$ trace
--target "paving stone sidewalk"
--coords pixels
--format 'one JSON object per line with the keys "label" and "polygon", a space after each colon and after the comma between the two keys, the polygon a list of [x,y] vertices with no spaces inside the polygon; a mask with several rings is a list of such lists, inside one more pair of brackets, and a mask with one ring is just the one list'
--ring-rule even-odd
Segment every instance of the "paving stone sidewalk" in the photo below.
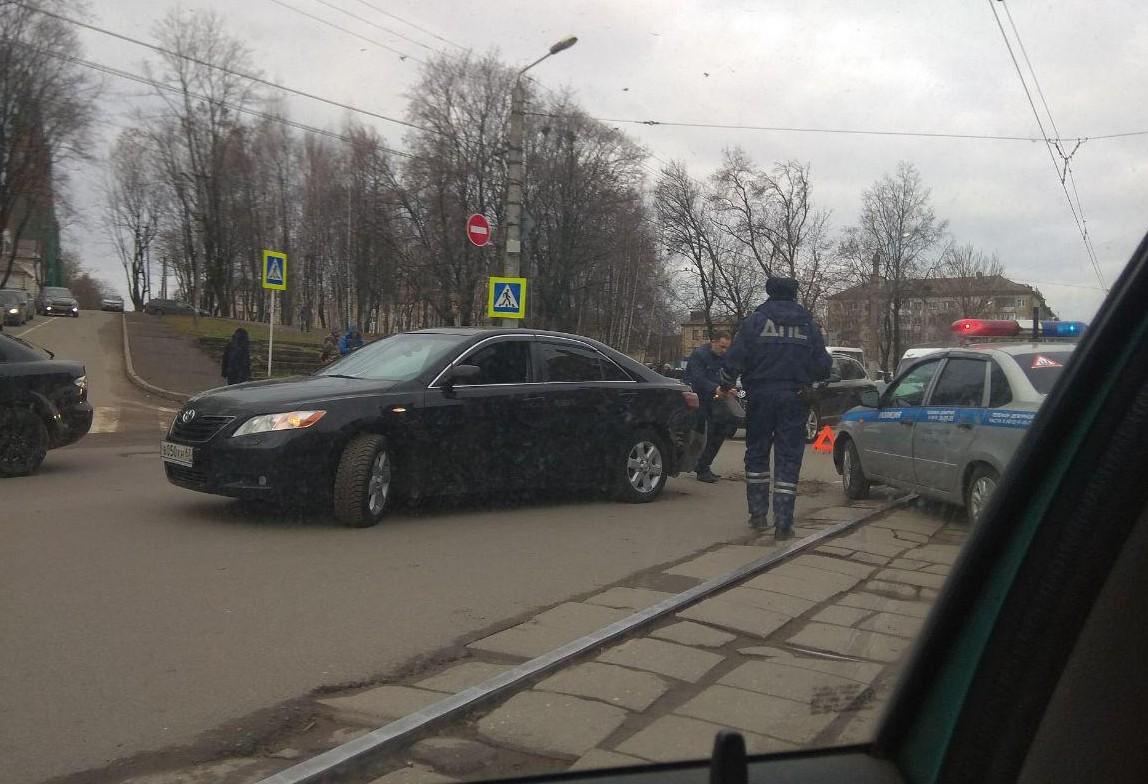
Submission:
{"label": "paving stone sidewalk", "polygon": [[[418,784],[679,760],[708,756],[714,734],[724,727],[742,731],[751,754],[870,740],[895,675],[968,531],[905,509],[894,512],[665,619],[632,638],[607,647],[480,712],[452,724],[394,756],[393,770],[374,781],[383,784]],[[669,596],[657,583],[701,583],[775,551],[771,536],[748,546],[727,545],[626,587],[616,587],[580,602],[568,602],[467,646],[471,657],[411,684],[386,686],[322,701],[325,709],[344,722],[358,722],[364,732],[420,709]],[[853,508],[836,507],[812,513],[798,531],[798,538],[865,511],[866,501]]]}

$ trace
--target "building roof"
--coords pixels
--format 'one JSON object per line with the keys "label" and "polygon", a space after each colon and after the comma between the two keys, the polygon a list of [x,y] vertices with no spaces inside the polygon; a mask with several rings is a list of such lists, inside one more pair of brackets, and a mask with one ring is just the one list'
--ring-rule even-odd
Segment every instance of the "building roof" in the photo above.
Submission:
{"label": "building roof", "polygon": [[[916,289],[909,293],[909,297],[956,297],[967,296],[971,294],[982,295],[1034,294],[1042,299],[1040,291],[1029,285],[1015,282],[999,275],[978,277],[975,289],[970,285],[972,279],[963,277],[913,279],[906,282],[906,288]],[[872,293],[876,284],[871,280],[832,295],[827,299],[837,301],[859,299],[867,299]]]}

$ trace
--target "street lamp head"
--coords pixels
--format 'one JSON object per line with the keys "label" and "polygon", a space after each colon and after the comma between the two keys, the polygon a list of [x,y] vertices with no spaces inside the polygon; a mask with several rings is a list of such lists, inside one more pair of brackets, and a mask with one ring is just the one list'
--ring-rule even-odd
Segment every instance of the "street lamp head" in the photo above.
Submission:
{"label": "street lamp head", "polygon": [[572,35],[568,35],[557,42],[550,47],[549,52],[552,56],[573,46],[578,40],[576,36]]}

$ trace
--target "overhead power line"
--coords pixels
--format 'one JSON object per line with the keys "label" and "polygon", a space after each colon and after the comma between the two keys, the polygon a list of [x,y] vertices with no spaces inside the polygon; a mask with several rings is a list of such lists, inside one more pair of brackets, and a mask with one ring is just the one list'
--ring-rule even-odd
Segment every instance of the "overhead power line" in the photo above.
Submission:
{"label": "overhead power line", "polygon": [[291,5],[281,0],[269,0],[273,3],[291,11],[337,30],[341,32],[397,54],[403,62],[408,59],[424,65],[424,61],[412,55],[346,28]]}
{"label": "overhead power line", "polygon": [[233,69],[190,56],[95,25],[21,3],[17,0],[18,5],[58,20],[149,49],[164,55],[177,58],[281,91],[370,117],[425,132],[434,133],[436,132],[412,123],[321,96],[276,83],[258,76],[237,71]]}
{"label": "overhead power line", "polygon": [[447,44],[463,50],[468,48],[422,27],[402,17],[398,16],[375,5],[365,0],[356,0],[361,4],[385,16],[392,18],[440,41]]}
{"label": "overhead power line", "polygon": [[[1095,274],[1103,289],[1108,290],[1102,274],[1096,252],[1087,231],[1087,223],[1071,171],[1071,157],[1084,141],[1079,139],[1071,152],[1066,153],[1060,142],[1059,134],[1033,68],[1024,49],[1019,33],[1004,0],[987,0],[1025,93],[1027,101],[1042,134],[1052,163]],[[1011,42],[996,7],[997,2],[1004,8],[1019,49],[1023,56],[1033,83],[1039,94],[1052,130],[1051,134],[1047,132],[1042,118]],[[1071,182],[1076,198],[1069,191],[1067,182]],[[1058,155],[1063,163],[1063,169],[1057,159]]]}

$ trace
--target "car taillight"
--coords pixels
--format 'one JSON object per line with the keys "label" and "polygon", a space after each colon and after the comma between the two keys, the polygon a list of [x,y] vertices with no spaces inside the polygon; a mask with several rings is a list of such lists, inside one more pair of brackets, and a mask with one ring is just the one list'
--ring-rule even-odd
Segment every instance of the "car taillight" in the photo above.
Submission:
{"label": "car taillight", "polygon": [[688,408],[693,409],[699,408],[699,399],[696,393],[691,390],[684,390],[681,394],[684,402]]}

